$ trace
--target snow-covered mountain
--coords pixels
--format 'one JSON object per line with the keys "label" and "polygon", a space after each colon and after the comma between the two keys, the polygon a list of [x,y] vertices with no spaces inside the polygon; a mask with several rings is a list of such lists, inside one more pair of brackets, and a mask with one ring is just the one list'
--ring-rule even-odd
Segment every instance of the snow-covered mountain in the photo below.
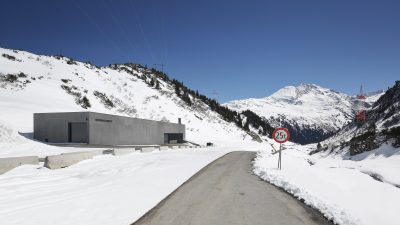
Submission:
{"label": "snow-covered mountain", "polygon": [[[298,86],[288,86],[281,89],[270,96],[258,99],[252,98],[253,99],[237,100],[228,102],[222,105],[239,112],[250,110],[263,117],[267,122],[276,127],[280,126],[288,127],[292,134],[292,140],[296,142],[304,144],[323,140],[336,132],[353,119],[354,115],[355,105],[357,101],[355,97],[351,96],[312,84],[302,84]],[[383,93],[377,92],[368,97],[366,103],[366,108]]]}
{"label": "snow-covered mountain", "polygon": [[[234,121],[230,122],[216,111],[226,110],[204,96],[187,89],[182,83],[168,78],[164,73],[135,64],[112,65],[104,67],[98,67],[88,63],[79,62],[66,57],[37,55],[27,52],[0,48],[0,155],[46,154],[44,149],[56,152],[53,147],[30,140],[33,129],[33,113],[47,112],[90,111],[136,117],[148,119],[176,122],[181,118],[187,129],[187,140],[203,144],[210,141],[216,144],[230,144],[254,140],[249,134]],[[224,114],[229,115],[235,119],[236,115],[228,111]]]}
{"label": "snow-covered mountain", "polygon": [[396,148],[400,147],[400,81],[396,81],[395,85],[389,89],[382,95],[379,98],[366,113],[366,121],[363,123],[353,121],[347,125],[337,133],[323,142],[321,148],[316,151],[316,152],[330,149],[331,152],[346,153],[353,155],[378,148],[383,144],[390,144]]}

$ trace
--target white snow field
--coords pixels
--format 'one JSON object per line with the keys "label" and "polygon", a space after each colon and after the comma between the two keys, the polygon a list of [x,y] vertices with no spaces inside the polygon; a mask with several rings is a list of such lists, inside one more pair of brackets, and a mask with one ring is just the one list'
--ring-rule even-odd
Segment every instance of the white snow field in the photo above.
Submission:
{"label": "white snow field", "polygon": [[47,225],[72,225],[103,224],[124,225],[133,223],[203,167],[216,159],[233,150],[240,150],[231,148],[204,148],[202,149],[184,149],[154,152],[150,153],[134,153],[127,155],[119,156],[103,155],[90,160],[83,161],[75,165],[63,169],[53,170],[37,166],[22,166],[0,176],[0,224],[5,225],[36,224]]}
{"label": "white snow field", "polygon": [[287,149],[283,151],[282,170],[277,170],[277,160],[278,154],[273,155],[270,150],[260,152],[254,162],[254,172],[263,179],[285,190],[312,207],[319,209],[326,217],[333,220],[336,224],[345,225],[396,225],[400,224],[399,204],[400,200],[400,149],[395,149],[388,145],[383,146],[379,149],[352,157],[345,155],[320,154],[309,156],[307,146],[288,144]]}

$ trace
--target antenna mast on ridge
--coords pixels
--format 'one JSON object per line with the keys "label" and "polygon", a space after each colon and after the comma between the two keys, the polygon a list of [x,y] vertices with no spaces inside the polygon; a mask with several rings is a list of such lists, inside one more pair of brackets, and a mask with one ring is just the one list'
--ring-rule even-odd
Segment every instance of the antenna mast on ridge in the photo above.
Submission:
{"label": "antenna mast on ridge", "polygon": [[360,92],[358,96],[357,94],[356,114],[356,122],[362,124],[366,121],[365,104],[365,100],[366,98],[363,90],[363,86],[361,84],[360,88]]}

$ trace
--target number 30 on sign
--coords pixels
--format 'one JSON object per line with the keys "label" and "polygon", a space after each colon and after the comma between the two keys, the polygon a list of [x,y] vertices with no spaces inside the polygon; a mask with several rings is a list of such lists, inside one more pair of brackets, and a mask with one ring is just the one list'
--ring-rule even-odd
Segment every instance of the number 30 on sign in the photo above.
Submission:
{"label": "number 30 on sign", "polygon": [[289,131],[285,128],[276,128],[273,133],[273,139],[277,142],[282,144],[283,143],[289,140],[290,139],[290,135]]}

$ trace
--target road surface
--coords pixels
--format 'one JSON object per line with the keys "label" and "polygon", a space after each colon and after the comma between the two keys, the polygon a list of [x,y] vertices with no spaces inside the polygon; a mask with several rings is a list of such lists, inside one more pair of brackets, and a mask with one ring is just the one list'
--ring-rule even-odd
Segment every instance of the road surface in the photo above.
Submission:
{"label": "road surface", "polygon": [[278,188],[261,180],[256,176],[252,174],[252,160],[255,156],[255,152],[234,152],[226,155],[210,164],[199,172],[154,208],[133,224],[136,225],[253,225],[290,225],[313,224],[332,224],[323,217],[320,213],[304,204]]}

